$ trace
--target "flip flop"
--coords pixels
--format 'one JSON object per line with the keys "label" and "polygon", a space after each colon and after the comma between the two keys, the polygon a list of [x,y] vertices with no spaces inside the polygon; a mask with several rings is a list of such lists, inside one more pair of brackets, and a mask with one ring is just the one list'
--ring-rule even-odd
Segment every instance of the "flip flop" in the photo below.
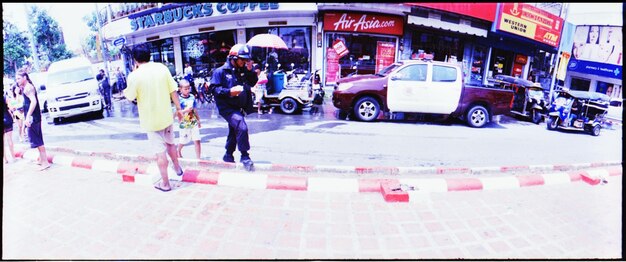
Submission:
{"label": "flip flop", "polygon": [[161,187],[159,182],[158,184],[154,185],[154,189],[155,188],[163,192],[166,192],[171,191],[171,187],[170,189],[165,189],[161,188]]}
{"label": "flip flop", "polygon": [[181,168],[181,172],[177,174],[177,176],[181,176],[185,173],[184,172]]}
{"label": "flip flop", "polygon": [[40,171],[43,171],[50,168],[51,166],[51,164],[48,165],[44,167],[42,167],[38,170]]}

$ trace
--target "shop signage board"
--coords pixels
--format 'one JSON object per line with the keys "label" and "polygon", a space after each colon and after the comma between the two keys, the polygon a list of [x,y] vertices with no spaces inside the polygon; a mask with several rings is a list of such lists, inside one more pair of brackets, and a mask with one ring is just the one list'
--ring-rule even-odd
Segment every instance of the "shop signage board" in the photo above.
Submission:
{"label": "shop signage board", "polygon": [[328,48],[326,54],[327,61],[326,66],[326,84],[330,83],[334,83],[337,81],[339,73],[339,57],[334,48]]}
{"label": "shop signage board", "polygon": [[125,39],[124,37],[120,37],[113,41],[114,46],[119,47],[120,47],[125,44]]}
{"label": "shop signage board", "polygon": [[622,41],[622,26],[616,26],[584,25],[586,26],[577,26],[575,32],[571,56],[568,65],[567,70],[577,72],[613,78],[622,79],[623,48]]}
{"label": "shop signage board", "polygon": [[377,73],[382,69],[390,65],[394,62],[395,58],[395,43],[391,42],[389,42],[377,41],[376,62],[375,72]]}
{"label": "shop signage board", "polygon": [[567,65],[571,57],[571,54],[568,52],[562,52],[557,69],[557,74],[556,78],[559,80],[564,81],[567,71]]}
{"label": "shop signage board", "polygon": [[480,3],[462,3],[458,2],[452,3],[437,3],[433,2],[431,3],[406,3],[406,5],[414,6],[418,6],[430,8],[468,16],[472,17],[477,18],[491,22],[495,22],[495,15],[497,11],[497,3],[486,3],[488,2]]}
{"label": "shop signage board", "polygon": [[345,45],[340,39],[338,39],[333,42],[332,46],[334,50],[338,56],[340,58],[348,54],[349,52],[348,48]]}
{"label": "shop signage board", "polygon": [[558,46],[563,26],[564,20],[560,17],[547,12],[528,4],[520,3],[502,3],[497,24],[497,29],[506,32],[522,36],[554,47]]}
{"label": "shop signage board", "polygon": [[363,33],[370,33],[394,35],[402,36],[403,32],[404,18],[400,16],[385,15],[369,13],[345,12],[329,12],[324,14],[324,31],[333,31]]}
{"label": "shop signage board", "polygon": [[275,3],[264,2],[260,3],[234,2],[230,3],[221,2],[217,3],[205,3],[183,4],[171,4],[166,7],[150,9],[149,11],[129,15],[131,30],[134,31],[185,20],[189,20],[203,17],[207,17],[231,14],[240,14],[254,12],[258,12],[274,10],[279,10],[279,3]]}

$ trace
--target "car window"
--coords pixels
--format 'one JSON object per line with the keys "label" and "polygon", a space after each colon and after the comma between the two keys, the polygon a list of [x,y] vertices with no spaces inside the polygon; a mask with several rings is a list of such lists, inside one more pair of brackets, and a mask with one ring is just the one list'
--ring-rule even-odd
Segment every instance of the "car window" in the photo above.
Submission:
{"label": "car window", "polygon": [[457,77],[457,69],[454,67],[444,66],[438,65],[434,65],[433,68],[433,82],[452,82],[456,81]]}
{"label": "car window", "polygon": [[47,81],[50,86],[62,84],[72,83],[84,81],[92,79],[96,76],[93,74],[91,68],[86,67],[84,68],[79,68],[62,71],[55,72],[53,73],[49,73]]}
{"label": "car window", "polygon": [[413,81],[426,81],[427,64],[417,64],[415,65],[409,65],[399,70],[398,70],[397,74],[398,80]]}

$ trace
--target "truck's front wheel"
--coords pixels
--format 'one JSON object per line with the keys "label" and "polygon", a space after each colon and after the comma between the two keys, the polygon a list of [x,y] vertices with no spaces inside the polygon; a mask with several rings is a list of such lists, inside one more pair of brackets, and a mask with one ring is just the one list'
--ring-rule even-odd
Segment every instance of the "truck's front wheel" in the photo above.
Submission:
{"label": "truck's front wheel", "polygon": [[378,102],[374,98],[370,97],[364,97],[359,99],[356,103],[354,107],[354,114],[357,119],[361,121],[370,122],[377,118],[380,111],[380,106]]}
{"label": "truck's front wheel", "polygon": [[479,105],[474,105],[468,112],[466,116],[466,120],[468,125],[475,128],[480,128],[486,125],[489,121],[489,114],[488,110],[484,107]]}

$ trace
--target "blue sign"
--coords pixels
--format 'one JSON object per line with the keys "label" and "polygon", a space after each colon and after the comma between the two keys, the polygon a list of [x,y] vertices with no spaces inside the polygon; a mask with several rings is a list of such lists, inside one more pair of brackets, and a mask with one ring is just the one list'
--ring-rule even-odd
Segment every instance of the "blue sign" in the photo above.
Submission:
{"label": "blue sign", "polygon": [[595,62],[582,60],[577,60],[572,57],[569,62],[568,67],[568,71],[578,72],[588,74],[611,78],[622,79],[622,66]]}
{"label": "blue sign", "polygon": [[118,47],[123,45],[125,42],[125,38],[123,37],[121,37],[113,41],[114,46]]}

